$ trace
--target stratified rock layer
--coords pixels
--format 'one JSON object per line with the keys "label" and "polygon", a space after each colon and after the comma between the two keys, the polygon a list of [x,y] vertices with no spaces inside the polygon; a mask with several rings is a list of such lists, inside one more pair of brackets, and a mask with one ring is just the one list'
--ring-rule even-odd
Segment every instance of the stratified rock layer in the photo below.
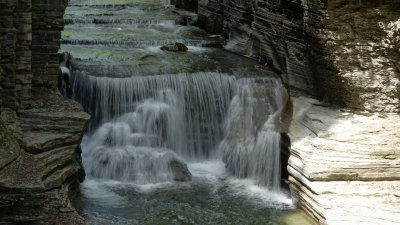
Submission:
{"label": "stratified rock layer", "polygon": [[400,14],[400,3],[396,0],[377,1],[337,0],[324,1],[316,0],[282,0],[278,1],[264,0],[241,1],[227,0],[199,0],[196,7],[188,7],[192,0],[174,0],[177,6],[196,11],[198,15],[198,24],[210,31],[224,35],[227,39],[225,49],[254,59],[272,68],[281,75],[284,81],[292,87],[292,92],[299,91],[320,99],[325,99],[336,104],[373,112],[399,112],[400,74],[399,66],[400,58],[399,50]]}
{"label": "stratified rock layer", "polygon": [[0,5],[0,91],[1,98],[0,110],[0,224],[85,224],[84,220],[78,214],[72,206],[70,198],[76,191],[77,184],[84,179],[85,175],[81,165],[80,150],[79,145],[88,122],[89,118],[80,105],[61,96],[56,87],[60,71],[57,52],[60,46],[61,31],[63,27],[63,16],[68,0],[47,1],[41,0],[1,0]]}
{"label": "stratified rock layer", "polygon": [[323,11],[324,19],[321,23],[321,29],[315,31],[316,42],[312,45],[315,64],[318,73],[316,77],[324,90],[326,99],[334,103],[372,112],[400,112],[400,70],[399,66],[400,58],[399,50],[400,46],[400,2],[395,0],[383,1],[364,1],[360,3],[356,1],[333,0],[329,2],[327,10]]}
{"label": "stratified rock layer", "polygon": [[361,224],[388,225],[400,224],[400,137],[397,131],[400,126],[400,116],[396,114],[360,114],[360,112],[344,109],[336,109],[327,107],[315,100],[302,98],[294,100],[294,110],[295,119],[291,125],[289,134],[292,140],[291,154],[288,167],[290,187],[298,198],[302,207],[322,224]]}
{"label": "stratified rock layer", "polygon": [[[257,1],[209,0],[205,1],[201,0],[197,1],[198,25],[212,32],[221,34],[227,38],[227,43],[224,47],[228,50],[254,59],[265,65],[274,69],[277,73],[281,74],[285,82],[293,87],[302,91],[317,96],[317,88],[310,54],[308,30],[317,29],[318,23],[321,19],[322,13],[320,12],[325,5],[316,0],[306,1]],[[172,2],[181,8],[192,9],[189,5],[193,1],[185,0],[176,0]]]}
{"label": "stratified rock layer", "polygon": [[85,224],[84,220],[77,214],[68,199],[68,195],[77,191],[69,192],[79,181],[83,181],[85,174],[81,165],[80,150],[79,146],[85,129],[90,118],[78,103],[66,99],[59,94],[48,92],[39,96],[28,105],[24,105],[18,112],[18,117],[13,111],[2,108],[1,122],[2,140],[7,144],[0,147],[0,155],[5,156],[1,161],[0,178],[0,222],[15,223],[52,224],[55,220],[57,224]]}

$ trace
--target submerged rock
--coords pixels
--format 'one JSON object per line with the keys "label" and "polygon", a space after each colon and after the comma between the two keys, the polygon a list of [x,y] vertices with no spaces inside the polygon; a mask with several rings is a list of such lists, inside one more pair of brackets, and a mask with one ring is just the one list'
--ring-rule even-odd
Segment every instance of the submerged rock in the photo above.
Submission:
{"label": "submerged rock", "polygon": [[177,51],[184,52],[188,50],[188,49],[186,45],[182,43],[176,42],[177,43],[165,45],[160,48],[161,50],[166,51],[170,51],[179,52]]}
{"label": "submerged rock", "polygon": [[175,159],[171,160],[171,161],[169,165],[174,175],[174,180],[177,181],[185,182],[187,181],[191,181],[192,177],[192,175],[188,169],[186,164],[183,162],[182,162]]}

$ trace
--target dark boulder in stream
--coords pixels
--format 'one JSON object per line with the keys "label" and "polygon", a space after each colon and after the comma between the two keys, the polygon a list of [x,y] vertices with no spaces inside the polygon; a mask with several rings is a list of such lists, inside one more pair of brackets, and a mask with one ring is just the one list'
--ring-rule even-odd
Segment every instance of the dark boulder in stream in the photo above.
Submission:
{"label": "dark boulder in stream", "polygon": [[192,179],[192,175],[188,169],[186,164],[183,162],[176,160],[173,159],[170,163],[170,167],[174,175],[174,180],[184,182],[193,180]]}
{"label": "dark boulder in stream", "polygon": [[165,45],[160,48],[161,50],[166,51],[183,52],[187,51],[188,49],[186,45],[182,43],[176,42],[177,43]]}

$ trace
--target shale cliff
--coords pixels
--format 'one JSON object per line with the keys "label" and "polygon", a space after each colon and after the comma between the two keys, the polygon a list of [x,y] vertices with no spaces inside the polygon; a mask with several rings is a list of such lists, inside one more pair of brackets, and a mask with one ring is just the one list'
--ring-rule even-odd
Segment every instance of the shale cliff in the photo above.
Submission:
{"label": "shale cliff", "polygon": [[248,1],[220,0],[173,0],[172,4],[191,10],[195,10],[198,14],[198,25],[212,32],[224,35],[227,39],[225,49],[247,56],[275,69],[282,77],[284,81],[292,87],[292,91],[296,90],[322,100],[326,100],[341,106],[346,106],[363,110],[373,111],[400,112],[399,99],[399,40],[398,36],[399,2],[394,0],[379,1],[335,0],[326,1],[316,0],[270,0]]}
{"label": "shale cliff", "polygon": [[89,118],[80,105],[61,96],[56,87],[61,72],[59,68],[58,51],[60,45],[61,31],[64,25],[63,16],[68,0],[60,0],[48,1],[42,0],[0,0],[0,91],[1,97],[0,110],[0,224],[85,224],[84,220],[76,213],[70,201],[77,183],[84,178],[84,173],[80,164],[80,150],[79,145]]}
{"label": "shale cliff", "polygon": [[294,114],[288,132],[292,143],[288,167],[290,186],[292,192],[300,207],[322,224],[400,224],[399,176],[400,172],[400,152],[399,143],[400,137],[396,131],[400,128],[400,101],[400,67],[399,37],[400,27],[400,2],[395,0],[254,0],[249,1],[231,0],[173,0],[177,6],[198,12],[198,25],[212,32],[222,34],[226,39],[225,49],[254,59],[271,68],[282,77],[283,81],[289,86],[292,97]]}
{"label": "shale cliff", "polygon": [[[282,75],[283,80],[294,88],[313,95],[317,95],[317,80],[313,78],[314,72],[313,63],[310,56],[311,52],[308,30],[314,29],[321,24],[316,23],[322,20],[321,8],[326,7],[318,1],[290,1],[286,0],[250,1],[218,0],[200,0],[197,5],[198,21],[198,25],[212,32],[221,34],[227,38],[227,43],[225,49],[254,59],[272,68],[278,73]],[[189,5],[190,1],[182,0],[173,1],[178,5],[190,9]]]}

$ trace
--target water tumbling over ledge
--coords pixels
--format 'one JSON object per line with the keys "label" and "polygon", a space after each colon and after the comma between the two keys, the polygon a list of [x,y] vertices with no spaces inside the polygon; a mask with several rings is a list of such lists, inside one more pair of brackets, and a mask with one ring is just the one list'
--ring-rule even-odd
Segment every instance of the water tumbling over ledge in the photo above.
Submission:
{"label": "water tumbling over ledge", "polygon": [[243,79],[239,81],[238,90],[231,102],[227,116],[225,120],[225,137],[219,146],[219,150],[223,151],[223,159],[228,169],[236,176],[242,178],[252,177],[259,185],[265,186],[269,189],[275,191],[279,191],[281,182],[280,150],[281,146],[281,135],[279,131],[283,128],[281,117],[283,111],[286,105],[288,99],[288,95],[285,89],[279,80],[271,78],[254,78],[252,79]]}
{"label": "water tumbling over ledge", "polygon": [[[84,157],[88,157],[90,163],[85,166],[91,176],[122,180],[132,180],[142,183],[150,183],[166,181],[174,176],[170,168],[170,162],[216,158],[223,156],[227,169],[239,178],[253,178],[260,184],[272,190],[279,190],[280,179],[280,124],[281,114],[287,100],[287,92],[278,78],[267,77],[238,79],[231,75],[209,72],[205,73],[146,76],[137,76],[125,78],[94,77],[78,71],[73,71],[64,75],[69,76],[70,90],[61,90],[83,105],[85,109],[92,117],[88,132],[90,139],[85,146]],[[132,163],[139,158],[141,163]]]}
{"label": "water tumbling over ledge", "polygon": [[172,147],[183,156],[189,157],[200,156],[207,157],[209,152],[205,150],[214,146],[222,137],[221,125],[234,91],[235,81],[234,77],[216,73],[207,73],[149,76],[137,76],[129,78],[120,78],[94,77],[76,72],[71,78],[71,95],[73,99],[81,103],[87,112],[92,115],[92,121],[89,126],[89,134],[100,125],[126,113],[135,111],[142,118],[148,119],[146,126],[154,126],[154,132],[161,132],[160,135],[166,137],[166,145]]}
{"label": "water tumbling over ledge", "polygon": [[[162,1],[133,0],[103,1],[71,0],[64,18],[66,25],[62,35],[61,51],[67,60],[62,65],[63,75],[60,80],[60,89],[63,94],[80,102],[93,118],[81,144],[83,161],[87,179],[81,186],[82,213],[92,224],[287,224],[281,219],[295,208],[286,190],[280,190],[281,175],[280,166],[281,138],[281,114],[287,100],[286,91],[274,71],[263,69],[252,59],[236,55],[221,48],[224,43],[223,37],[211,34],[189,24],[198,17],[164,5]],[[189,49],[184,52],[171,52],[161,50],[162,45],[177,42],[185,43]]]}
{"label": "water tumbling over ledge", "polygon": [[[280,80],[272,70],[261,69],[254,60],[225,51],[221,46],[225,42],[221,36],[208,33],[187,23],[187,19],[173,9],[144,4],[102,5],[98,2],[72,1],[67,11],[61,45],[66,61],[61,65],[63,74],[60,80],[60,91],[65,95],[79,102],[91,116],[91,121],[82,143],[82,156],[87,178],[81,187],[83,206],[82,211],[91,223],[98,224],[122,223],[137,224],[168,224],[172,223],[205,224],[245,223],[252,221],[265,223],[277,220],[278,214],[294,209],[290,197],[280,188],[281,178],[281,115],[287,101],[287,93]],[[170,52],[161,50],[161,46],[177,42],[185,43],[189,49],[185,52]]]}

